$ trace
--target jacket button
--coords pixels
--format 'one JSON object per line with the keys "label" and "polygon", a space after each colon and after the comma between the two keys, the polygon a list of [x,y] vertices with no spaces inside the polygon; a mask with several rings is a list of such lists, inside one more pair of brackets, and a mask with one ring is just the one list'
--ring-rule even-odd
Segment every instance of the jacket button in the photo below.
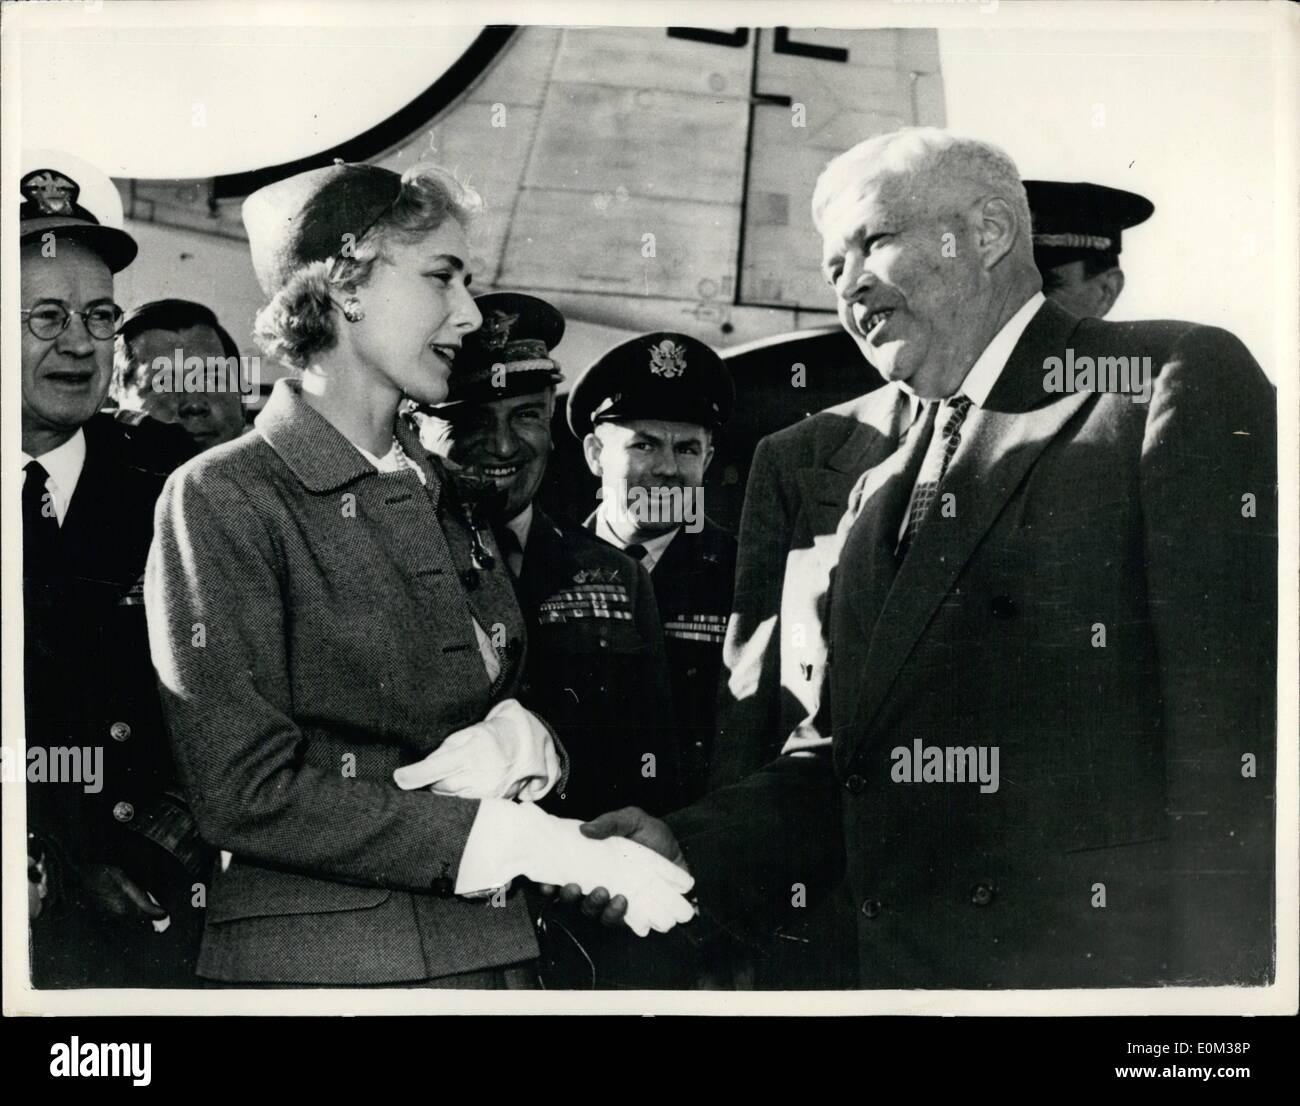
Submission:
{"label": "jacket button", "polygon": [[881,913],[881,904],[878,899],[871,898],[864,900],[861,906],[861,912],[867,919],[874,919]]}
{"label": "jacket button", "polygon": [[864,788],[866,782],[862,776],[855,774],[849,776],[845,782],[846,788],[852,793],[856,794],[861,792]]}
{"label": "jacket button", "polygon": [[1000,595],[993,598],[990,605],[992,615],[998,619],[1009,619],[1014,617],[1016,613],[1016,603],[1008,596]]}
{"label": "jacket button", "polygon": [[132,732],[129,724],[120,721],[113,723],[110,727],[110,735],[113,740],[120,742],[124,742],[130,738]]}
{"label": "jacket button", "polygon": [[125,823],[129,822],[133,819],[135,812],[132,804],[125,801],[120,801],[113,806],[112,813],[114,818],[121,823]]}
{"label": "jacket button", "polygon": [[983,883],[979,883],[973,888],[971,894],[971,902],[978,906],[984,906],[988,905],[992,902],[994,895],[993,889],[990,885]]}
{"label": "jacket button", "polygon": [[444,876],[436,878],[432,881],[431,886],[432,891],[439,896],[448,897],[452,895],[454,888],[452,881],[449,877]]}

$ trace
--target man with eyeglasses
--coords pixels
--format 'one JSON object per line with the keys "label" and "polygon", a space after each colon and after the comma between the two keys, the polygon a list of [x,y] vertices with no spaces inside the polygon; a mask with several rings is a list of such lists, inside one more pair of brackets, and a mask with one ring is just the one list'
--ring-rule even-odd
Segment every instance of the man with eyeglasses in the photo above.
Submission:
{"label": "man with eyeglasses", "polygon": [[41,987],[188,986],[212,854],[198,838],[174,780],[145,633],[142,580],[154,505],[166,473],[151,471],[126,428],[100,409],[109,386],[121,310],[113,300],[113,275],[132,262],[138,246],[122,228],[121,203],[112,181],[90,165],[66,154],[35,150],[24,157],[20,212],[22,327],[21,394],[26,760],[33,985]]}

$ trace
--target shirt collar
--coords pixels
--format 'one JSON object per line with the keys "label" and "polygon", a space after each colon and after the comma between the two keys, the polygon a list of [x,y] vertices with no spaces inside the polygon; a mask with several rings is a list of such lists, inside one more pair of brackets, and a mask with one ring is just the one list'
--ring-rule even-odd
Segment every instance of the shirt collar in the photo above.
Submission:
{"label": "shirt collar", "polygon": [[1040,290],[1027,300],[1007,321],[985,348],[968,373],[960,388],[960,392],[972,401],[976,407],[983,407],[1004,369],[1013,351],[1033,317],[1046,301]]}
{"label": "shirt collar", "polygon": [[[682,527],[676,527],[666,533],[645,540],[639,543],[646,549],[646,555],[640,562],[650,573],[665,551]],[[617,536],[607,522],[602,508],[596,514],[596,535],[619,550],[627,549],[628,544]]]}
{"label": "shirt collar", "polygon": [[514,533],[519,542],[521,550],[527,550],[527,543],[534,516],[534,509],[531,501],[526,508],[505,524],[507,528]]}
{"label": "shirt collar", "polygon": [[[984,406],[1018,343],[1037,312],[1047,301],[1040,290],[1029,298],[1007,321],[987,345],[967,374],[958,391],[971,400],[975,407]],[[908,427],[914,423],[922,410],[925,402],[912,391],[904,381],[901,386],[910,403]]]}
{"label": "shirt collar", "polygon": [[67,441],[36,458],[22,451],[22,462],[24,467],[32,460],[38,460],[49,476],[48,483],[52,483],[57,517],[61,525],[83,470],[87,449],[84,431],[79,427]]}

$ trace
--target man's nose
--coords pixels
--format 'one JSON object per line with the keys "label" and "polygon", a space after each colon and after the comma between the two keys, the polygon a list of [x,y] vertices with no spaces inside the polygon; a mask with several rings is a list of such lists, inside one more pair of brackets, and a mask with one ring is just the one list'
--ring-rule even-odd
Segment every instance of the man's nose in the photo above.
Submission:
{"label": "man's nose", "polygon": [[84,357],[94,353],[95,340],[90,333],[81,314],[72,313],[66,328],[56,338],[56,348],[62,353],[73,356]]}
{"label": "man's nose", "polygon": [[675,451],[670,448],[659,452],[656,456],[653,471],[655,475],[664,476],[675,476],[678,472],[678,461]]}
{"label": "man's nose", "polygon": [[203,417],[210,413],[211,407],[207,398],[200,394],[188,394],[181,400],[178,410],[179,415],[184,418],[191,417]]}
{"label": "man's nose", "polygon": [[506,457],[512,456],[517,447],[518,440],[511,425],[507,420],[497,424],[489,438],[489,449],[495,456]]}
{"label": "man's nose", "polygon": [[865,270],[865,259],[859,251],[851,250],[845,258],[843,267],[836,285],[836,291],[839,298],[850,304],[861,298],[870,287],[869,275]]}

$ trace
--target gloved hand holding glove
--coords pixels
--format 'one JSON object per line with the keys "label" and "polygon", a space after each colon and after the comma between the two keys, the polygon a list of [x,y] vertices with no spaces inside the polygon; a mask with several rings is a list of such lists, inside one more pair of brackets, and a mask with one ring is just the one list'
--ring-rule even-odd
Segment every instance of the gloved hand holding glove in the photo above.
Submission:
{"label": "gloved hand holding glove", "polygon": [[435,793],[466,798],[500,798],[536,802],[545,796],[560,778],[561,762],[551,732],[539,718],[513,698],[498,702],[481,722],[451,733],[436,750],[417,763],[395,770],[394,780],[404,791],[427,787]]}
{"label": "gloved hand holding glove", "polygon": [[554,817],[533,806],[486,798],[481,805],[461,860],[455,891],[462,896],[502,885],[519,875],[547,885],[577,885],[587,894],[602,886],[612,895],[623,895],[629,904],[624,921],[640,937],[653,930],[663,933],[695,916],[695,909],[683,896],[695,885],[690,873],[636,842],[617,836],[598,841],[580,834],[578,820]]}

